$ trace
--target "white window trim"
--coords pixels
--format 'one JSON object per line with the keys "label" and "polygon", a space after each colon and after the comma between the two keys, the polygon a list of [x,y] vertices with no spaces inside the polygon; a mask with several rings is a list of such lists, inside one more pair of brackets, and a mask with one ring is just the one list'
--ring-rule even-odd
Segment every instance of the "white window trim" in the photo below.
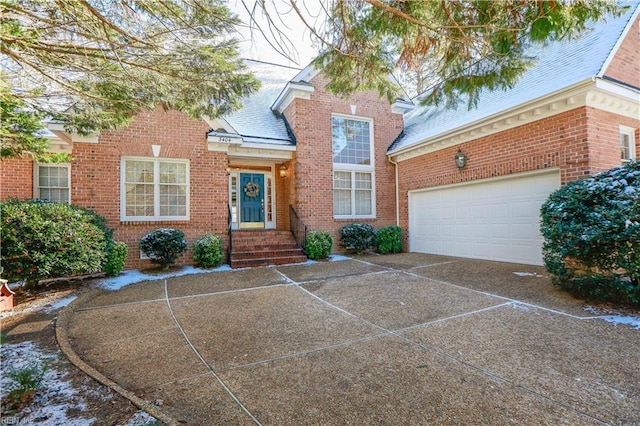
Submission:
{"label": "white window trim", "polygon": [[[141,221],[149,222],[160,221],[186,221],[190,220],[190,161],[186,159],[158,158],[150,157],[121,157],[121,162],[120,167],[121,171],[120,176],[120,218],[122,222]],[[126,216],[126,192],[125,188],[126,170],[126,161],[139,161],[154,162],[154,216]],[[159,192],[159,165],[161,162],[166,163],[175,163],[186,164],[186,216],[159,216],[160,209],[159,205],[160,201]]]}
{"label": "white window trim", "polygon": [[68,197],[67,204],[71,204],[71,167],[70,163],[42,163],[34,162],[33,183],[33,190],[34,198],[40,199],[39,171],[41,166],[56,167],[66,167],[67,171],[67,180],[69,184],[68,188]]}
{"label": "white window trim", "polygon": [[[375,174],[372,170],[363,168],[363,166],[359,166],[358,168],[338,167],[334,164],[334,172],[338,171],[341,172],[351,172],[351,180],[352,186],[350,190],[351,194],[351,201],[352,211],[354,211],[356,203],[355,196],[356,192],[355,183],[355,173],[362,172],[369,173],[371,174],[372,184],[371,190],[372,214],[368,215],[355,214],[347,215],[338,215],[334,214],[334,219],[376,219],[376,197]],[[332,180],[332,186],[333,184],[333,178]]]}
{"label": "white window trim", "polygon": [[[355,172],[363,172],[370,173],[372,181],[371,195],[371,208],[372,214],[368,215],[360,215],[356,214],[346,215],[333,215],[334,219],[373,219],[377,218],[376,209],[377,202],[376,197],[376,193],[375,154],[374,131],[374,122],[372,118],[360,116],[335,113],[331,113],[331,119],[337,117],[357,121],[363,121],[369,123],[370,149],[370,165],[363,165],[344,163],[333,163],[333,172],[339,171],[344,172],[352,172],[352,178],[351,199],[352,211],[355,211],[355,197],[356,189],[354,185],[354,180]],[[334,190],[333,186],[334,176],[332,172],[332,191]],[[335,212],[335,208],[332,210]]]}
{"label": "white window trim", "polygon": [[630,143],[629,152],[630,160],[621,160],[623,164],[628,163],[637,159],[636,155],[635,138],[635,129],[631,127],[620,125],[619,128],[619,135],[628,135]]}

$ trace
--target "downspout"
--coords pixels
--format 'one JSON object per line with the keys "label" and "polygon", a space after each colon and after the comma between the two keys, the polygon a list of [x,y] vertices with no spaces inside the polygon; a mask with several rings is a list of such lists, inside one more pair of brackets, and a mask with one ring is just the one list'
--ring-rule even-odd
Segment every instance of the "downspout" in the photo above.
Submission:
{"label": "downspout", "polygon": [[396,221],[396,226],[400,226],[399,209],[399,189],[398,176],[399,178],[398,169],[398,164],[397,162],[392,160],[390,155],[389,157],[388,155],[388,161],[392,164],[394,165],[395,177],[395,199]]}

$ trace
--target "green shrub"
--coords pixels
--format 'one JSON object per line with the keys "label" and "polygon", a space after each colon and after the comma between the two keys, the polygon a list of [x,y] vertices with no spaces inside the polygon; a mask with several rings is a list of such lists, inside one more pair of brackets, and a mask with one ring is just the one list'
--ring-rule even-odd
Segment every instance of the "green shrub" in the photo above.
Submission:
{"label": "green shrub", "polygon": [[1,255],[5,278],[11,281],[26,279],[25,287],[32,287],[40,279],[101,272],[106,258],[105,250],[107,241],[104,229],[100,224],[106,223],[103,218],[86,210],[65,204],[48,202],[40,200],[30,200],[24,201],[10,200],[0,204],[0,237]]}
{"label": "green shrub", "polygon": [[364,223],[354,223],[344,226],[339,230],[341,238],[340,240],[342,245],[348,250],[354,251],[357,253],[361,253],[372,247],[375,235],[374,229],[371,225]]}
{"label": "green shrub", "polygon": [[150,232],[142,237],[140,244],[141,251],[154,263],[160,265],[163,269],[167,269],[171,265],[175,263],[179,254],[184,253],[187,249],[187,245],[183,231],[171,228],[161,228]]}
{"label": "green shrub", "polygon": [[554,283],[579,295],[595,299],[637,303],[640,298],[640,163],[635,162],[579,181],[572,182],[550,195],[541,208],[541,232],[544,238],[543,253],[545,267],[552,276]]}
{"label": "green shrub", "polygon": [[307,236],[305,244],[305,250],[307,257],[313,260],[323,259],[328,257],[332,250],[333,244],[333,239],[330,233],[325,231],[312,231]]}
{"label": "green shrub", "polygon": [[9,379],[13,382],[10,386],[12,388],[7,395],[7,401],[10,411],[18,411],[32,403],[38,391],[44,388],[43,383],[44,377],[49,368],[46,366],[36,366],[32,367],[28,367],[6,373]]}
{"label": "green shrub", "polygon": [[398,226],[392,225],[383,227],[377,230],[375,236],[374,244],[378,252],[382,254],[395,253],[400,253],[402,250],[402,229]]}
{"label": "green shrub", "polygon": [[113,241],[107,245],[106,252],[106,261],[103,268],[104,272],[109,276],[115,276],[119,274],[122,270],[126,261],[127,254],[128,248],[125,243]]}
{"label": "green shrub", "polygon": [[196,263],[206,268],[211,267],[218,266],[221,262],[223,258],[222,243],[221,237],[213,234],[207,234],[197,239],[193,245],[193,258]]}

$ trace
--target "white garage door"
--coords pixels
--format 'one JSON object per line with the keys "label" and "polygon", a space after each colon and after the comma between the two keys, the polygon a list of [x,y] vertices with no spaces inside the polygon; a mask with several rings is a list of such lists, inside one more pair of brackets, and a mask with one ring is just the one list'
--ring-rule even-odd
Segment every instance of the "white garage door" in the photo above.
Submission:
{"label": "white garage door", "polygon": [[539,232],[539,209],[549,194],[560,187],[559,170],[542,173],[513,175],[507,178],[489,179],[460,185],[413,191],[409,192],[409,251],[473,258],[541,265],[542,261],[541,250],[542,238]]}

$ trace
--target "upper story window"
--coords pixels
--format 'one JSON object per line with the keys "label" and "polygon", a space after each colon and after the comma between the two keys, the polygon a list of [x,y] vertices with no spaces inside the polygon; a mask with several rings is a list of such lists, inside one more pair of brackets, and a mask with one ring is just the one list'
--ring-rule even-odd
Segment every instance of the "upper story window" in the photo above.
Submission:
{"label": "upper story window", "polygon": [[70,204],[70,165],[61,163],[59,164],[36,164],[34,172],[34,198]]}
{"label": "upper story window", "polygon": [[121,219],[146,221],[161,220],[189,220],[189,160],[162,159],[156,158],[123,158],[121,166]]}
{"label": "upper story window", "polygon": [[621,158],[622,163],[627,163],[636,159],[634,129],[630,127],[624,126],[620,126],[619,135],[620,146]]}
{"label": "upper story window", "polygon": [[375,218],[375,181],[372,121],[368,119],[340,116],[332,116],[333,185],[334,218]]}
{"label": "upper story window", "polygon": [[372,151],[371,122],[363,120],[347,118],[335,115],[332,119],[332,141],[333,163],[338,164],[363,165],[372,165]]}

